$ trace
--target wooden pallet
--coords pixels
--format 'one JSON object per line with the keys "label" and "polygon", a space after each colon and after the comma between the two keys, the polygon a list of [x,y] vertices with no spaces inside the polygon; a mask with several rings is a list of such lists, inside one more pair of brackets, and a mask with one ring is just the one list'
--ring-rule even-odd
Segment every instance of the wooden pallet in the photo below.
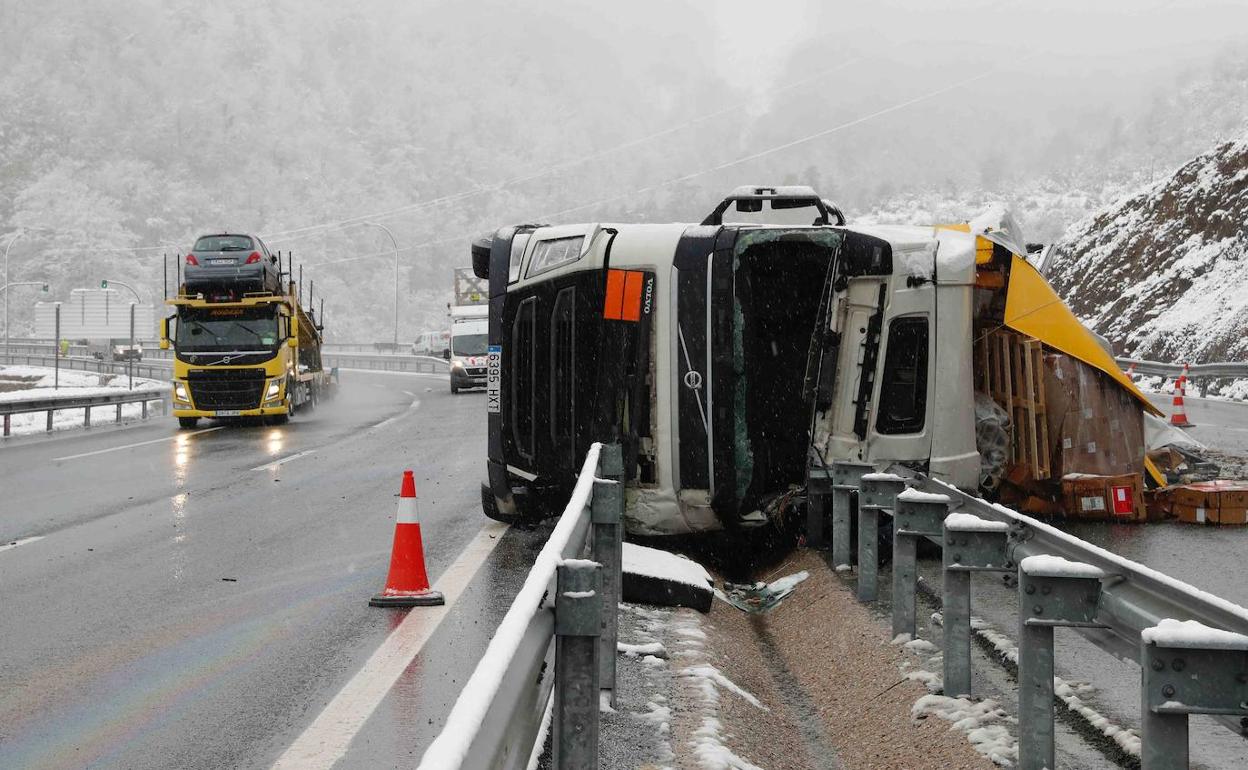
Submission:
{"label": "wooden pallet", "polygon": [[1027,469],[1034,481],[1051,478],[1051,462],[1044,383],[1043,344],[1004,327],[985,335],[979,335],[977,380],[979,388],[1010,414],[1012,426],[1010,463]]}

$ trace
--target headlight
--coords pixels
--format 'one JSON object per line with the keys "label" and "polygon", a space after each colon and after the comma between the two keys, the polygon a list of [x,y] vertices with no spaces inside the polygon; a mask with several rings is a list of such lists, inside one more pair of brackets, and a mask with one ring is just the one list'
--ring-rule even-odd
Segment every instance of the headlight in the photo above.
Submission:
{"label": "headlight", "polygon": [[460,360],[454,360],[451,364],[451,368],[456,369],[464,369],[464,363]]}
{"label": "headlight", "polygon": [[283,380],[284,379],[279,377],[270,381],[266,394],[266,399],[273,399],[277,397],[280,391]]}
{"label": "headlight", "polygon": [[181,382],[174,382],[174,399],[183,402],[189,402],[189,398],[185,384]]}

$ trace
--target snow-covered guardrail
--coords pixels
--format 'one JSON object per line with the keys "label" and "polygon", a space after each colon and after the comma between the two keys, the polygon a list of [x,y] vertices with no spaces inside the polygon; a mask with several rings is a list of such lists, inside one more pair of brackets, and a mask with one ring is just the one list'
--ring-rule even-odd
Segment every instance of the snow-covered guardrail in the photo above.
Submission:
{"label": "snow-covered guardrail", "polygon": [[593,445],[589,450],[569,502],[480,661],[461,692],[439,735],[424,752],[419,770],[509,770],[528,767],[531,757],[542,752],[546,727],[553,726],[553,766],[557,770],[597,768],[599,704],[613,699],[622,560],[623,467],[619,445]]}
{"label": "snow-covered guardrail", "polygon": [[1242,735],[1248,714],[1248,609],[1092,544],[1038,520],[972,496],[946,484],[903,469],[882,475],[859,463],[835,463],[826,471],[811,471],[808,537],[815,545],[825,545],[826,512],[831,514],[831,542],[835,564],[848,564],[851,542],[850,516],[856,498],[858,515],[859,598],[874,601],[878,565],[876,525],[881,514],[893,518],[893,631],[914,634],[916,575],[914,540],[926,538],[943,548],[944,694],[953,696],[971,695],[971,578],[975,572],[1005,573],[1018,583],[1019,765],[1025,769],[1055,767],[1053,628],[1071,627],[1111,654],[1141,664],[1142,709],[1139,751],[1143,769],[1188,767],[1188,714],[1211,714]]}
{"label": "snow-covered guardrail", "polygon": [[[1210,380],[1221,378],[1248,378],[1248,362],[1211,362],[1188,365],[1188,378],[1194,381],[1200,388],[1202,397],[1206,395]],[[1174,378],[1183,373],[1184,365],[1121,357],[1117,357],[1117,361],[1122,368],[1134,367],[1134,372],[1142,375]]]}
{"label": "snow-covered guardrail", "polygon": [[171,372],[171,365],[167,363],[152,363],[117,361],[108,361],[87,357],[64,356],[58,357],[50,352],[46,355],[24,354],[11,354],[7,356],[0,352],[0,363],[47,367],[59,366],[66,369],[123,375],[132,373],[136,377],[141,377],[160,380],[168,380]]}
{"label": "snow-covered guardrail", "polygon": [[131,391],[127,390],[111,394],[87,395],[57,396],[7,401],[0,401],[0,417],[2,421],[2,434],[5,438],[11,435],[11,415],[47,412],[46,431],[51,432],[54,426],[54,413],[61,410],[83,409],[83,427],[90,428],[92,423],[92,410],[107,406],[115,406],[115,422],[121,422],[123,405],[137,403],[141,404],[141,418],[147,419],[149,412],[149,403],[156,402],[160,413],[165,414],[168,408],[166,400],[168,396],[167,387],[162,386],[157,389],[149,386]]}

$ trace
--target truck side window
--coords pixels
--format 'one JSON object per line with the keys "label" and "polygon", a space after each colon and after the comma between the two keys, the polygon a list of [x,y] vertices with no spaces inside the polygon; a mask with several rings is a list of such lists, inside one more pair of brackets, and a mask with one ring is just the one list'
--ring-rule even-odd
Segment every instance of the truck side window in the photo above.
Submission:
{"label": "truck side window", "polygon": [[536,297],[531,297],[520,303],[512,329],[512,349],[511,356],[512,366],[510,375],[511,387],[512,430],[516,448],[523,457],[531,460],[534,453],[534,430],[536,351]]}
{"label": "truck side window", "polygon": [[879,409],[876,424],[877,433],[886,435],[916,433],[923,431],[925,420],[929,339],[928,322],[927,317],[904,317],[893,320],[890,325],[884,369],[882,374]]}
{"label": "truck side window", "polygon": [[572,439],[575,416],[574,374],[575,358],[575,287],[568,287],[559,291],[555,299],[551,317],[550,371],[552,380],[550,422],[550,435],[556,447]]}

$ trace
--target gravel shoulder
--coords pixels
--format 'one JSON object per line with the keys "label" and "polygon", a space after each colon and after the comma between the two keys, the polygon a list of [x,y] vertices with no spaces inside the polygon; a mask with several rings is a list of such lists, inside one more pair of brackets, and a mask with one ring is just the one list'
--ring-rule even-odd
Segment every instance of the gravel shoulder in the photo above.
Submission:
{"label": "gravel shoulder", "polygon": [[914,719],[911,707],[928,692],[922,683],[906,678],[903,670],[915,666],[915,655],[890,643],[887,625],[856,601],[849,586],[833,573],[819,553],[800,549],[771,579],[805,570],[810,575],[784,602],[767,614],[751,616],[717,599],[707,616],[691,610],[621,605],[620,642],[625,645],[660,645],[658,655],[628,647],[617,658],[620,686],[614,713],[603,713],[600,757],[604,768],[773,769],[828,770],[867,768],[993,768],[994,764],[974,750],[964,734],[940,718]]}

